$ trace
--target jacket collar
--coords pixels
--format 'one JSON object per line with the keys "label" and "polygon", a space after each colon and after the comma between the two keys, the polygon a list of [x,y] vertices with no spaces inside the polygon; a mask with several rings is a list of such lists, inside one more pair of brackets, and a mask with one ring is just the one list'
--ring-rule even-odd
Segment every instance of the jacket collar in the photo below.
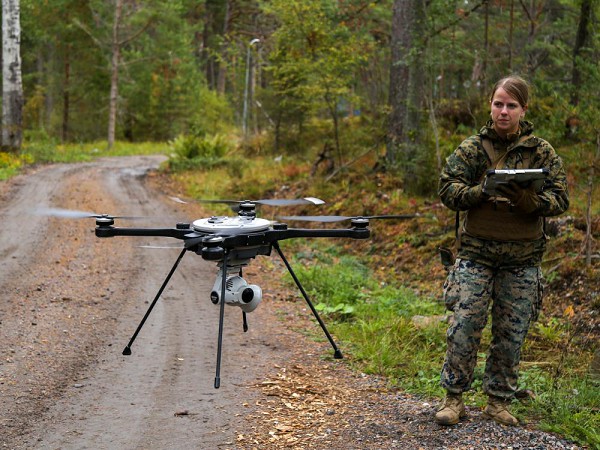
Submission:
{"label": "jacket collar", "polygon": [[528,121],[520,121],[518,132],[509,134],[506,139],[501,138],[497,133],[493,127],[493,120],[489,120],[480,130],[480,135],[493,141],[500,142],[503,146],[512,147],[516,144],[522,145],[526,147],[531,147],[537,145],[538,141],[533,134],[533,123]]}

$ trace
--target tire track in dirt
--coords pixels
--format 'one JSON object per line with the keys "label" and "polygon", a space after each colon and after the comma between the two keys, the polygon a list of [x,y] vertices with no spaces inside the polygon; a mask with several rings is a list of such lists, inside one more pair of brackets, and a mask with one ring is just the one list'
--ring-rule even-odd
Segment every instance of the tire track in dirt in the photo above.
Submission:
{"label": "tire track in dirt", "polygon": [[158,165],[160,157],[134,157],[103,160],[77,166],[51,165],[14,181],[6,191],[2,205],[4,224],[0,246],[0,254],[4,254],[1,279],[3,296],[0,306],[3,341],[1,347],[0,382],[0,399],[3,405],[0,440],[7,448],[218,448],[232,442],[240,423],[240,404],[252,394],[244,388],[255,383],[263,353],[238,345],[260,332],[261,313],[252,313],[250,332],[242,337],[241,312],[227,307],[220,389],[213,388],[219,310],[208,299],[216,274],[216,266],[188,252],[135,342],[132,356],[120,355],[180,250],[147,250],[137,245],[166,242],[156,238],[127,238],[97,239],[93,233],[94,220],[65,220],[31,215],[32,208],[48,206],[115,214],[154,216],[152,220],[116,225],[173,227],[177,221],[188,219],[182,211],[162,202],[160,193],[149,191],[145,181],[149,169]]}

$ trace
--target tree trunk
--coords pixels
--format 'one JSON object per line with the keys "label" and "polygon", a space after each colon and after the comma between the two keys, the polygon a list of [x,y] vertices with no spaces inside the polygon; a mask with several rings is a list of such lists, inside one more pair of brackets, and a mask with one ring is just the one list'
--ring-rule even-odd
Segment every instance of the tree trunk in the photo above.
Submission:
{"label": "tree trunk", "polygon": [[429,112],[431,128],[434,136],[435,141],[435,145],[436,167],[438,172],[442,172],[443,164],[440,146],[439,128],[437,122],[434,103],[432,98],[432,94],[426,96]]}
{"label": "tree trunk", "polygon": [[119,72],[120,56],[119,27],[122,12],[123,0],[116,0],[112,37],[112,48],[111,71],[111,83],[109,105],[108,136],[107,140],[109,149],[113,147],[115,140],[116,121],[118,104],[118,86]]}
{"label": "tree trunk", "polygon": [[21,70],[20,45],[20,7],[19,0],[2,0],[2,39],[3,43],[2,60],[3,89],[2,94],[2,149],[9,151],[18,151],[22,143],[22,134],[23,94]]}
{"label": "tree trunk", "polygon": [[213,26],[214,19],[211,0],[205,0],[205,9],[204,24],[202,36],[202,64],[203,62],[207,82],[210,89],[215,89],[214,57],[211,54],[211,38],[213,31],[214,24]]}
{"label": "tree trunk", "polygon": [[281,135],[282,113],[280,109],[278,109],[275,123],[274,138],[274,151],[275,153],[279,152],[280,147]]}
{"label": "tree trunk", "polygon": [[410,19],[409,6],[411,0],[395,0],[393,6],[391,45],[391,58],[389,100],[391,110],[389,120],[386,158],[389,163],[395,164],[398,158],[399,144],[404,140],[407,111],[406,105],[407,97],[406,89],[409,81],[409,71],[407,57],[411,42],[408,24]]}
{"label": "tree trunk", "polygon": [[487,1],[484,5],[484,18],[485,16],[484,25],[484,52],[482,66],[482,70],[481,83],[482,89],[486,89],[487,85],[487,74],[489,55],[490,50],[489,47],[489,5]]}
{"label": "tree trunk", "polygon": [[227,0],[225,6],[225,14],[223,26],[222,31],[223,42],[221,45],[221,59],[219,60],[217,80],[217,92],[224,95],[226,86],[227,65],[225,61],[225,54],[227,46],[227,36],[229,32],[231,17],[231,1]]}
{"label": "tree trunk", "polygon": [[[513,57],[514,53],[513,46],[514,19],[514,0],[510,0],[510,4],[509,11],[510,11],[509,18],[509,31],[508,46],[509,54],[508,65],[508,69],[509,73],[512,73],[513,65]],[[486,2],[486,18],[487,16],[488,6]]]}
{"label": "tree trunk", "polygon": [[343,158],[339,135],[339,124],[337,107],[337,103],[335,98],[327,93],[325,96],[325,101],[327,105],[332,120],[334,136],[334,140],[335,150],[337,157],[338,166],[341,167],[343,166]]}
{"label": "tree trunk", "polygon": [[408,190],[414,189],[415,177],[414,168],[417,160],[420,141],[420,126],[424,87],[424,71],[421,62],[423,55],[419,38],[424,35],[424,27],[425,13],[422,2],[418,0],[395,0],[393,8],[391,48],[390,88],[389,99],[391,111],[388,128],[386,160],[392,164],[398,164],[403,173],[403,179]]}
{"label": "tree trunk", "polygon": [[70,99],[70,73],[71,69],[70,62],[70,45],[67,45],[65,49],[64,74],[63,99],[63,106],[62,129],[61,140],[64,144],[68,139],[69,121]]}
{"label": "tree trunk", "polygon": [[[48,42],[42,48],[38,57],[39,60],[40,86],[51,86],[53,74],[50,68],[50,61],[53,61],[55,57],[55,48],[53,44]],[[53,89],[45,88],[43,93],[44,97],[42,120],[40,124],[40,129],[50,129],[52,121],[52,116],[55,106],[55,93]]]}
{"label": "tree trunk", "polygon": [[591,4],[592,0],[582,0],[579,21],[573,52],[572,86],[571,104],[575,106],[579,104],[579,88],[582,82],[578,62],[578,58],[580,57],[581,51],[586,45],[589,39],[589,33],[588,29],[591,16]]}

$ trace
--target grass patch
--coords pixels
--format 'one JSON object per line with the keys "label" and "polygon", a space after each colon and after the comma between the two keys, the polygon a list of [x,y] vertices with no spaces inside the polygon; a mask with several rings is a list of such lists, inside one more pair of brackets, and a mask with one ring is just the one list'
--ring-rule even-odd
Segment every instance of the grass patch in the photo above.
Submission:
{"label": "grass patch", "polygon": [[101,141],[86,143],[59,144],[48,138],[39,137],[34,140],[26,138],[21,151],[17,153],[10,153],[0,152],[0,180],[6,180],[18,174],[24,167],[34,164],[87,162],[100,157],[109,157],[139,155],[160,154],[168,154],[169,148],[166,143],[160,143],[146,142],[142,143],[116,142],[109,150],[106,141]]}
{"label": "grass patch", "polygon": [[[397,286],[378,282],[371,271],[359,258],[346,255],[338,256],[339,247],[320,244],[318,253],[307,250],[299,251],[294,258],[294,270],[316,307],[327,321],[331,330],[343,343],[344,348],[350,351],[353,363],[366,373],[381,374],[389,377],[391,382],[410,392],[431,396],[440,394],[439,373],[443,360],[445,340],[444,308],[439,302],[416,295],[412,290]],[[435,317],[431,322],[416,321],[414,318]]]}
{"label": "grass patch", "polygon": [[31,164],[32,160],[28,155],[17,154],[2,152],[0,152],[0,181],[8,179],[17,174],[22,167],[28,164]]}
{"label": "grass patch", "polygon": [[531,367],[521,373],[521,382],[530,386],[537,394],[536,400],[523,404],[519,404],[514,409],[519,416],[539,421],[539,427],[544,430],[558,434],[579,443],[584,444],[596,449],[600,448],[600,385],[586,376],[563,376],[558,380],[554,379],[549,371],[539,367]]}
{"label": "grass patch", "polygon": [[86,143],[57,144],[49,140],[42,140],[33,142],[26,142],[22,149],[22,154],[26,155],[35,163],[73,163],[90,161],[100,157],[108,157],[138,155],[157,154],[165,154],[168,150],[167,144],[163,143],[155,143],[149,142],[141,143],[117,142],[109,149],[106,141],[101,141]]}
{"label": "grass patch", "polygon": [[[248,159],[241,151],[231,151],[227,155],[219,156],[197,156],[189,159],[174,157],[168,162],[172,177],[181,185],[186,187],[185,195],[191,198],[200,199],[211,199],[256,200],[263,198],[294,198],[295,194],[286,192],[285,186],[289,183],[305,178],[308,167],[276,158],[262,158],[254,160]],[[272,218],[275,212],[273,208],[265,207],[261,212],[261,217]],[[216,214],[231,214],[231,210],[224,208],[219,209],[217,205],[210,205]],[[318,196],[310,192],[303,192],[302,196]],[[201,171],[195,170],[199,164],[203,165]]]}
{"label": "grass patch", "polygon": [[[445,332],[448,325],[443,319],[446,313],[442,305],[434,299],[425,298],[406,288],[377,282],[376,277],[360,258],[341,254],[338,246],[319,244],[319,251],[314,251],[312,246],[298,248],[293,263],[294,270],[331,332],[336,336],[352,364],[365,373],[386,375],[391,383],[408,392],[429,397],[440,397],[445,394],[439,385],[439,376],[445,353]],[[522,420],[538,422],[541,429],[559,434],[578,443],[600,449],[600,391],[598,383],[590,379],[587,373],[589,350],[577,349],[578,344],[567,319],[553,317],[544,319],[532,327],[529,340],[524,348],[519,388],[529,389],[536,393],[536,398],[524,403],[515,403],[514,411]],[[472,391],[467,394],[467,401],[478,406],[484,405],[486,400],[481,390],[487,348],[491,337],[489,323],[484,331]]]}

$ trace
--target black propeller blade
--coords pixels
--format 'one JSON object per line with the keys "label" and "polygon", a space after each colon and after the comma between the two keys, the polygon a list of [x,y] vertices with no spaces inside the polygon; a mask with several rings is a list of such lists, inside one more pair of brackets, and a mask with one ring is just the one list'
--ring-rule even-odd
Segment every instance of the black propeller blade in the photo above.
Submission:
{"label": "black propeller blade", "polygon": [[415,214],[387,215],[358,216],[342,216],[338,215],[320,216],[278,216],[278,220],[293,221],[309,221],[329,223],[338,222],[355,219],[389,219],[404,220],[422,217],[422,215],[417,213]]}

